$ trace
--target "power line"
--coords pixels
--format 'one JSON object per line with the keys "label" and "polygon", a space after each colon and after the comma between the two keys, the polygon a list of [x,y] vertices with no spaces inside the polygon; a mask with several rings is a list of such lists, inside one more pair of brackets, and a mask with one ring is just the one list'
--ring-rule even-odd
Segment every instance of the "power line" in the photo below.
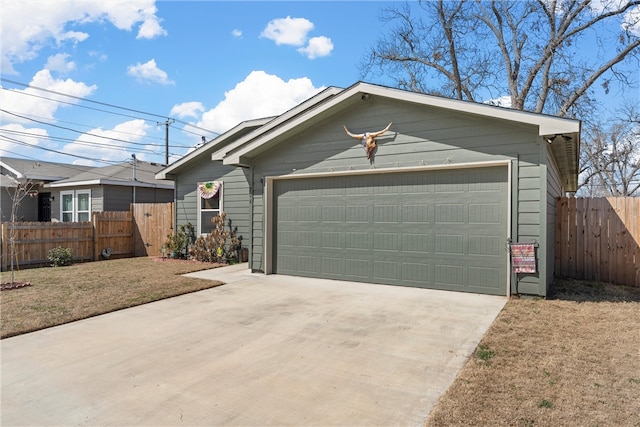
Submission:
{"label": "power line", "polygon": [[[96,104],[108,107],[132,112],[158,118],[166,119],[166,116],[153,113],[146,112],[139,110],[99,101],[93,100],[43,88],[5,78],[6,77],[0,77],[0,81],[2,81],[20,86],[38,90],[53,94]],[[193,128],[213,134],[217,136],[219,133],[197,126],[187,122],[176,119],[172,119],[177,122]]]}
{"label": "power line", "polygon": [[116,138],[99,135],[87,132],[84,132],[71,128],[50,123],[35,119],[2,109],[0,111],[13,116],[45,125],[73,132],[98,138],[121,142],[128,144],[143,146],[154,145],[159,145],[157,144],[151,144],[143,143],[128,141]]}
{"label": "power line", "polygon": [[[68,138],[51,136],[45,136],[34,133],[0,128],[0,133],[6,133],[28,137],[33,138],[49,140],[88,146],[98,146],[106,148],[115,149],[125,148],[121,146],[105,143],[95,142],[91,142]],[[130,151],[145,153],[156,155],[161,155],[157,152],[146,148],[137,148],[135,149],[129,148]]]}
{"label": "power line", "polygon": [[94,162],[100,162],[108,164],[112,164],[121,163],[121,162],[102,160],[103,159],[97,159],[79,155],[67,153],[45,147],[40,146],[32,144],[2,135],[0,135],[0,139],[1,138],[6,140],[20,145],[43,150],[51,152],[58,154],[77,158]]}
{"label": "power line", "polygon": [[[30,96],[46,100],[53,102],[87,109],[106,113],[123,117],[140,120],[147,122],[151,121],[151,120],[138,116],[134,116],[116,112],[87,106],[55,99],[49,98],[35,94],[22,91],[20,92],[15,92],[10,89],[2,87],[1,89],[22,95]],[[68,123],[89,128],[94,128],[97,126],[60,121],[62,123]],[[190,131],[183,128],[182,131],[186,133],[192,134],[197,136],[201,136],[200,133]],[[182,143],[176,143],[175,141],[173,145],[188,148],[192,147],[194,145],[186,145]],[[145,135],[145,137],[157,139],[161,139],[163,138]],[[111,129],[111,131],[116,132],[127,133],[122,131],[118,131]],[[31,115],[33,117],[37,117],[39,116]]]}

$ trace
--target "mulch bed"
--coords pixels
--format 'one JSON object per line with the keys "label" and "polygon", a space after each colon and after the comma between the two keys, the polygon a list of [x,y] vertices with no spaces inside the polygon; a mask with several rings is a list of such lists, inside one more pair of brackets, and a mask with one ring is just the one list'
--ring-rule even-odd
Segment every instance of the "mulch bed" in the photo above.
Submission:
{"label": "mulch bed", "polygon": [[0,291],[10,290],[15,289],[31,286],[31,282],[16,282],[14,281],[13,283],[9,282],[4,283],[0,284]]}

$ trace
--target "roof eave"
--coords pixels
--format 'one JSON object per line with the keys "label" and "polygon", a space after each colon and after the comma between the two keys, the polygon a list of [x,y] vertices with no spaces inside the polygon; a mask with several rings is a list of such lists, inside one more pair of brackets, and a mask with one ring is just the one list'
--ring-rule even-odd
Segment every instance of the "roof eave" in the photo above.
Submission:
{"label": "roof eave", "polygon": [[128,186],[131,187],[141,187],[165,189],[173,189],[174,187],[173,183],[155,183],[139,181],[128,181],[110,180],[101,179],[97,180],[92,180],[68,182],[56,182],[43,185],[46,188],[64,188],[85,186],[98,185]]}

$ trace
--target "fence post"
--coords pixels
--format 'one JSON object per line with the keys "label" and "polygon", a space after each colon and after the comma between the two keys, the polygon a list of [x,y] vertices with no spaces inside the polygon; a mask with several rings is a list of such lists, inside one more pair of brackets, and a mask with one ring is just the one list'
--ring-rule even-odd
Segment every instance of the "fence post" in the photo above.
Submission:
{"label": "fence post", "polygon": [[7,253],[8,249],[7,240],[7,223],[3,223],[1,226],[1,236],[0,234],[1,241],[1,245],[0,252],[1,250],[0,263],[0,271],[7,271],[7,257],[8,257]]}
{"label": "fence post", "polygon": [[97,261],[98,259],[97,248],[98,247],[97,242],[97,236],[98,234],[96,230],[97,228],[97,212],[92,212],[92,261]]}

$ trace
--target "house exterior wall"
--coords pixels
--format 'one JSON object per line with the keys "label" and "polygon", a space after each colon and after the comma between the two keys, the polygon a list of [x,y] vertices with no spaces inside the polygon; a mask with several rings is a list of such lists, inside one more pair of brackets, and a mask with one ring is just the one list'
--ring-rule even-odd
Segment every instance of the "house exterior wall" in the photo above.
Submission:
{"label": "house exterior wall", "polygon": [[53,222],[62,221],[61,214],[61,199],[62,201],[61,193],[78,190],[83,191],[90,190],[91,210],[93,212],[103,212],[103,187],[95,185],[97,186],[84,186],[74,187],[50,188],[46,190],[51,193],[51,194],[54,199],[51,204],[51,219]]}
{"label": "house exterior wall", "polygon": [[[133,187],[125,186],[103,185],[102,188],[103,189],[102,206],[102,211],[126,211],[130,210],[130,204],[134,202],[134,191]],[[164,203],[173,201],[173,189],[162,189],[143,187],[135,187],[135,202],[140,203]]]}
{"label": "house exterior wall", "polygon": [[[26,196],[21,201],[17,209],[17,220],[30,222],[34,221],[38,221],[38,198]],[[13,196],[15,193],[15,189],[3,187],[4,188],[0,188],[1,193],[0,196],[0,220],[3,222],[9,222],[11,219],[11,214],[13,202]]]}
{"label": "house exterior wall", "polygon": [[555,253],[556,231],[556,199],[565,195],[565,190],[563,187],[559,169],[551,153],[551,150],[547,144],[542,144],[546,149],[547,154],[546,195],[546,214],[548,250],[546,252],[547,259],[546,286],[544,295],[546,296],[553,281],[555,273]]}
{"label": "house exterior wall", "polygon": [[249,225],[250,200],[249,195],[249,169],[222,165],[222,162],[211,160],[210,154],[207,153],[191,161],[186,169],[177,172],[175,181],[176,193],[175,197],[176,225],[182,225],[190,222],[197,230],[198,216],[198,204],[200,200],[197,190],[197,183],[209,181],[223,181],[222,209],[227,215],[227,219],[231,220],[234,227],[238,226],[238,236],[242,238],[243,246],[247,245],[250,240]]}
{"label": "house exterior wall", "polygon": [[[417,106],[404,102],[376,97],[372,97],[368,102],[356,102],[299,127],[303,130],[278,137],[277,145],[253,159],[253,233],[251,268],[255,271],[265,271],[264,256],[265,214],[264,177],[308,173],[319,173],[388,168],[401,168],[509,160],[513,162],[516,182],[512,184],[512,224],[511,237],[513,241],[534,241],[546,243],[548,236],[542,234],[541,213],[546,213],[547,194],[540,192],[546,181],[545,159],[541,160],[541,140],[538,136],[536,127],[516,124],[423,106]],[[390,131],[377,139],[378,147],[372,164],[368,161],[359,142],[347,136],[342,127],[344,123],[353,134],[380,130],[389,122],[393,122]],[[541,287],[546,289],[547,276],[537,274],[526,277],[526,290],[538,295]],[[546,256],[538,259],[545,267],[548,261]]]}

